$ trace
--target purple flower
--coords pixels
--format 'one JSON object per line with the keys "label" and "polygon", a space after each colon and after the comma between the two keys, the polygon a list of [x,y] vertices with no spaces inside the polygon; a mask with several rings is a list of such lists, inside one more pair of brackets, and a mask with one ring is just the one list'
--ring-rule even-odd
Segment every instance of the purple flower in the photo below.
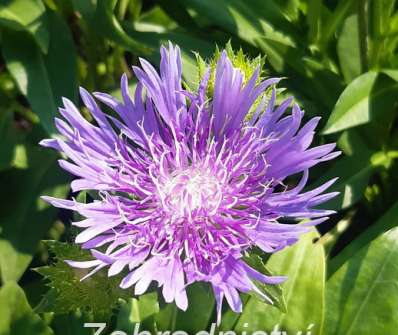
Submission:
{"label": "purple flower", "polygon": [[[64,139],[51,139],[42,141],[42,145],[58,150],[71,160],[59,160],[61,167],[77,177],[71,185],[73,191],[98,190],[98,199],[86,204],[75,201],[43,197],[54,206],[76,211],[86,219],[72,223],[83,230],[75,239],[85,249],[89,249],[94,259],[86,262],[67,261],[72,267],[93,268],[88,277],[106,266],[110,277],[127,269],[127,273],[120,285],[123,289],[135,285],[135,295],[143,294],[153,280],[159,284],[166,302],[174,302],[184,311],[188,306],[186,287],[193,282],[202,281],[210,283],[215,293],[219,320],[224,297],[235,312],[240,312],[242,308],[239,292],[255,291],[267,299],[254,283],[276,284],[284,281],[286,277],[272,277],[264,275],[246,264],[242,258],[254,245],[269,254],[295,243],[310,227],[323,221],[333,212],[315,208],[337,194],[333,193],[322,194],[335,180],[330,181],[315,189],[303,192],[308,176],[308,169],[320,162],[332,159],[338,155],[332,143],[309,149],[319,118],[313,118],[300,129],[303,111],[289,98],[276,107],[276,92],[274,87],[270,96],[265,94],[280,80],[272,78],[259,82],[259,69],[246,81],[240,70],[233,67],[225,52],[220,55],[215,72],[213,97],[209,100],[206,94],[210,71],[204,76],[196,92],[185,91],[181,83],[182,68],[179,48],[170,45],[168,49],[161,47],[160,75],[146,60],[141,59],[141,68],[133,67],[138,83],[134,96],[129,93],[126,74],[121,79],[122,102],[105,93],[93,93],[97,99],[115,111],[114,116],[103,113],[91,95],[85,89],[80,89],[82,99],[95,121],[96,126],[85,120],[74,105],[66,98],[60,112],[66,121],[57,118],[54,123]],[[283,184],[286,177],[302,173],[301,181],[292,189]],[[277,221],[281,218],[310,219],[304,224],[284,224]]]}

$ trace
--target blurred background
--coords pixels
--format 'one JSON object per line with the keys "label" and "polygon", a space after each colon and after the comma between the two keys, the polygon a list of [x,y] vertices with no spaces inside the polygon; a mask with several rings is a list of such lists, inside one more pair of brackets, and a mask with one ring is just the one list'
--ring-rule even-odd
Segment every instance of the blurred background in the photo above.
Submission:
{"label": "blurred background", "polygon": [[[119,81],[122,73],[127,73],[133,90],[135,81],[130,67],[142,56],[157,64],[159,60],[159,46],[170,41],[179,45],[182,51],[185,81],[188,85],[199,80],[195,52],[206,58],[212,55],[217,44],[221,49],[229,40],[235,49],[241,48],[249,57],[264,56],[267,75],[286,77],[280,85],[287,89],[282,93],[294,95],[308,118],[318,115],[322,117],[316,141],[320,143],[336,141],[343,155],[332,163],[319,166],[312,173],[313,186],[336,176],[341,177],[332,188],[342,193],[327,205],[339,213],[320,227],[320,242],[323,246],[328,270],[325,278],[332,278],[336,271],[358,250],[398,224],[398,51],[398,4],[394,0],[108,0],[0,0],[0,272],[1,276],[0,307],[0,334],[84,334],[80,324],[76,322],[85,312],[62,311],[56,317],[37,308],[49,288],[41,275],[31,269],[51,263],[48,248],[41,240],[69,241],[73,233],[70,228],[71,214],[51,208],[38,198],[43,194],[64,197],[78,196],[69,190],[70,177],[58,168],[56,153],[40,148],[38,142],[55,134],[53,119],[64,95],[79,105],[78,85],[90,91],[104,91],[120,96]],[[388,278],[395,278],[395,282],[383,296],[397,298],[398,271],[394,267]],[[342,334],[346,324],[341,324],[329,334]],[[396,306],[391,304],[385,311],[387,319]],[[125,306],[124,314],[131,316],[132,311]],[[30,330],[21,326],[21,319]],[[374,309],[386,307],[375,304]],[[357,330],[349,328],[353,335]]]}

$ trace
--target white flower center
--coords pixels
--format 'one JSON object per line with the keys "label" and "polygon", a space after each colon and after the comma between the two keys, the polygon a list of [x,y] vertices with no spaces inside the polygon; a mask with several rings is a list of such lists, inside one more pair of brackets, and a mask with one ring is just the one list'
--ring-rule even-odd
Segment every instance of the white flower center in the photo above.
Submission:
{"label": "white flower center", "polygon": [[192,168],[181,172],[170,178],[164,185],[164,202],[169,211],[174,215],[179,217],[186,216],[190,216],[194,213],[200,215],[212,215],[217,209],[222,198],[222,193],[221,186],[217,178],[208,171],[204,171],[200,169],[196,169]]}

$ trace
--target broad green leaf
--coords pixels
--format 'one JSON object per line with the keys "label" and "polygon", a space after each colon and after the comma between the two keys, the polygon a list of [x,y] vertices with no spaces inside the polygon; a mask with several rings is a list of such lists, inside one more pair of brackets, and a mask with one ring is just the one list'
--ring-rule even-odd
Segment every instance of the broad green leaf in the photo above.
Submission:
{"label": "broad green leaf", "polygon": [[398,308],[398,292],[397,288],[398,268],[396,260],[398,253],[398,228],[394,228],[380,236],[365,246],[348,259],[328,281],[326,287],[326,295],[327,311],[325,323],[325,333],[329,335],[352,335],[361,334],[365,335],[382,334],[394,334],[398,326],[398,320],[395,315]]}
{"label": "broad green leaf", "polygon": [[390,229],[398,226],[398,202],[396,202],[380,219],[368,228],[363,232],[353,241],[349,244],[336,256],[329,261],[328,268],[328,275],[330,276],[334,274],[340,267],[352,257],[362,248],[373,241],[373,240]]}
{"label": "broad green leaf", "polygon": [[155,316],[157,330],[164,331],[169,330],[173,331],[178,330],[182,330],[186,331],[190,334],[194,334],[202,330],[206,330],[209,324],[213,322],[212,318],[214,315],[215,300],[210,286],[204,283],[196,283],[187,287],[187,292],[189,304],[188,308],[185,312],[178,309],[175,304],[168,304],[161,306],[159,313]]}
{"label": "broad green leaf", "polygon": [[[289,247],[282,251],[272,255],[267,263],[267,267],[275,274],[288,276],[287,281],[282,286],[284,290],[286,299],[287,311],[285,314],[276,308],[258,301],[256,298],[250,298],[244,307],[235,328],[236,331],[253,331],[258,330],[269,331],[273,330],[276,325],[279,325],[279,329],[288,332],[296,333],[301,330],[304,332],[307,328],[313,324],[312,330],[314,334],[321,334],[323,325],[324,301],[325,258],[323,246],[313,241],[320,236],[314,231],[304,235],[296,245]],[[244,324],[248,324],[247,328]]]}
{"label": "broad green leaf", "polygon": [[33,312],[26,298],[24,291],[14,282],[7,282],[0,290],[0,335],[53,335],[53,332],[38,315]]}
{"label": "broad green leaf", "polygon": [[54,118],[57,113],[57,109],[61,102],[61,97],[64,96],[72,100],[76,100],[77,86],[76,71],[77,71],[75,47],[68,27],[61,17],[54,13],[49,16],[49,26],[51,34],[54,38],[50,42],[48,53],[47,55],[43,55],[34,43],[30,36],[23,32],[17,32],[5,31],[3,35],[3,53],[6,63],[8,69],[15,79],[22,94],[26,96],[33,110],[39,117],[42,125],[49,134],[55,134]]}
{"label": "broad green leaf", "polygon": [[42,52],[47,53],[49,42],[48,22],[45,7],[41,0],[0,0],[0,24],[8,28],[15,30],[24,30],[30,33],[41,50]]}
{"label": "broad green leaf", "polygon": [[117,329],[124,331],[128,333],[133,333],[136,326],[136,324],[140,324],[140,329],[144,328],[152,331],[155,330],[155,321],[154,316],[159,312],[159,308],[158,297],[157,292],[152,292],[141,296],[137,298],[131,298],[126,301],[120,304],[120,308],[117,315]]}
{"label": "broad green leaf", "polygon": [[93,330],[98,328],[84,327],[85,323],[90,322],[106,322],[102,320],[93,320],[91,315],[87,312],[83,312],[78,310],[65,314],[54,314],[50,325],[56,335],[93,335]]}
{"label": "broad green leaf", "polygon": [[398,82],[398,70],[394,69],[384,69],[380,71],[383,71],[381,72],[387,75],[392,79]]}
{"label": "broad green leaf", "polygon": [[155,317],[156,329],[165,331],[168,330],[172,331],[176,330],[176,320],[178,311],[178,307],[173,303],[169,304],[162,303],[160,307],[160,309],[159,313],[157,313]]}
{"label": "broad green leaf", "polygon": [[337,45],[337,52],[341,69],[346,82],[348,83],[360,75],[361,71],[360,52],[360,47],[358,27],[358,15],[351,15],[345,19],[340,33],[338,38]]}
{"label": "broad green leaf", "polygon": [[26,145],[27,160],[29,168],[25,169],[14,168],[0,173],[0,185],[6,185],[8,191],[2,192],[0,196],[0,270],[3,282],[13,280],[18,281],[28,266],[36,249],[38,243],[54,222],[57,210],[38,198],[42,195],[46,195],[62,197],[66,196],[68,189],[66,176],[59,168],[56,163],[56,155],[46,150],[36,148],[30,145]]}
{"label": "broad green leaf", "polygon": [[196,283],[188,287],[187,291],[189,304],[187,311],[177,311],[176,320],[176,329],[181,329],[186,331],[190,334],[194,334],[202,330],[207,329],[207,327],[213,320],[212,320],[215,303],[213,292],[211,288],[203,283]]}
{"label": "broad green leaf", "polygon": [[332,112],[323,132],[325,134],[329,134],[374,121],[377,126],[388,127],[384,119],[389,119],[389,115],[394,111],[393,107],[398,100],[398,84],[387,76],[378,72],[371,71],[362,75],[349,84],[339,98]]}

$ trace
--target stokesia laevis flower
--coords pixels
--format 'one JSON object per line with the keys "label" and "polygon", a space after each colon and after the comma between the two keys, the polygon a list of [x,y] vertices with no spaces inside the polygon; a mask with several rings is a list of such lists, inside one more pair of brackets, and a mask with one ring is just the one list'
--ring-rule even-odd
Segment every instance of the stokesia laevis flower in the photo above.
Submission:
{"label": "stokesia laevis flower", "polygon": [[[188,306],[186,286],[198,281],[208,282],[212,286],[216,300],[219,320],[224,297],[235,312],[240,312],[242,308],[239,292],[255,291],[266,299],[255,283],[276,284],[286,279],[262,274],[245,263],[243,257],[254,245],[267,253],[273,253],[295,243],[311,226],[324,221],[331,211],[315,208],[337,194],[323,193],[335,180],[330,181],[315,189],[303,192],[308,176],[308,169],[320,162],[332,159],[338,155],[332,143],[309,149],[319,118],[313,118],[300,129],[303,111],[289,98],[276,107],[276,92],[274,87],[270,96],[265,93],[280,80],[272,78],[259,82],[259,68],[246,80],[239,68],[234,68],[225,51],[221,55],[215,68],[213,96],[209,99],[206,94],[210,71],[206,73],[195,93],[182,88],[182,68],[179,48],[170,44],[168,49],[161,47],[160,74],[146,60],[140,59],[141,68],[133,67],[138,83],[134,95],[130,95],[126,74],[121,77],[122,102],[105,93],[93,93],[96,98],[116,112],[116,116],[104,114],[90,94],[81,88],[81,97],[96,123],[92,124],[83,118],[72,102],[64,98],[60,113],[67,122],[58,118],[54,121],[63,139],[43,140],[42,145],[61,151],[70,161],[60,160],[60,166],[77,177],[71,185],[73,191],[98,190],[99,199],[87,204],[75,201],[43,197],[54,206],[76,211],[86,219],[72,224],[82,229],[75,241],[91,251],[94,260],[84,262],[68,261],[71,266],[81,268],[93,268],[89,276],[107,266],[109,277],[127,271],[120,285],[124,289],[133,286],[137,295],[143,294],[154,280],[161,288],[166,303],[174,301],[179,308],[185,310]],[[283,181],[293,174],[302,174],[301,180],[292,189],[284,186]],[[310,219],[304,224],[284,224],[277,221],[281,218]]]}

